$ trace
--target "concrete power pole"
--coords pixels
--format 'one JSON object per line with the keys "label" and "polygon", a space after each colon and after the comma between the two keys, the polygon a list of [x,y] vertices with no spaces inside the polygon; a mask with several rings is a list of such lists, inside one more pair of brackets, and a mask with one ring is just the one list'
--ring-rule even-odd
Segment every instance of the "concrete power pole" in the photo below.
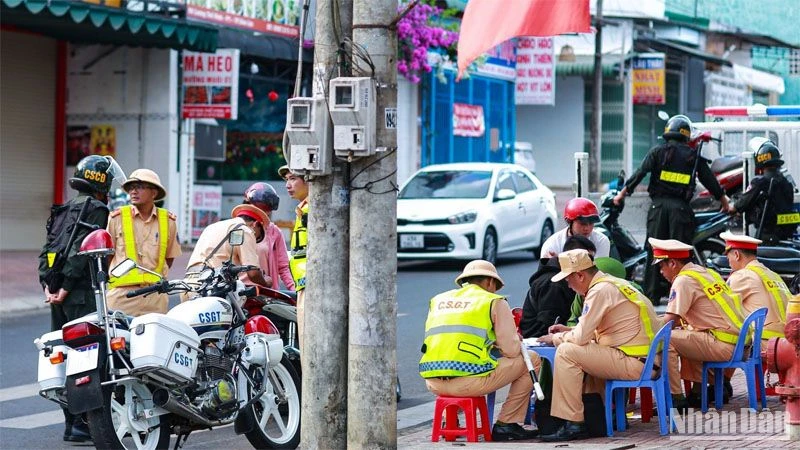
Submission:
{"label": "concrete power pole", "polygon": [[348,383],[347,428],[348,448],[392,449],[397,447],[396,372],[396,227],[397,141],[395,120],[397,103],[396,65],[397,45],[396,30],[390,26],[397,15],[397,0],[353,0],[353,45],[365,51],[367,58],[352,57],[358,67],[358,76],[373,76],[377,92],[376,145],[381,151],[375,155],[354,160],[351,179],[350,254],[349,362]]}
{"label": "concrete power pole", "polygon": [[602,125],[602,88],[603,83],[602,60],[602,54],[603,0],[597,0],[596,9],[596,32],[594,62],[594,76],[591,109],[592,108],[591,120],[590,143],[590,189],[596,192],[599,188],[600,180],[601,141]]}
{"label": "concrete power pole", "polygon": [[[302,384],[301,447],[309,449],[346,449],[347,414],[347,340],[349,219],[348,176],[346,164],[334,158],[332,175],[314,177],[309,184],[309,202],[307,279],[302,350]],[[327,96],[330,78],[338,75],[337,61],[340,42],[352,33],[352,0],[316,0],[316,27],[313,74],[313,95]],[[332,141],[326,151],[333,154]]]}

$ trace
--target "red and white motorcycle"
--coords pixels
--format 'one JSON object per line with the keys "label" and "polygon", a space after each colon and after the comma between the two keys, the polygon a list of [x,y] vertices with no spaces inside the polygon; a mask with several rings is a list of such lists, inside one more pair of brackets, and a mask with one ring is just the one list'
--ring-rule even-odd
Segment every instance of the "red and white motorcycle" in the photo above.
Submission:
{"label": "red and white motorcycle", "polygon": [[[113,251],[111,236],[104,230],[95,230],[84,239],[79,254],[91,257],[97,312],[68,323],[60,330],[47,333],[34,341],[39,351],[38,378],[41,396],[67,407],[72,414],[86,413],[92,437],[97,448],[155,449],[168,448],[170,434],[175,433],[181,446],[192,431],[234,423],[236,434],[244,434],[255,448],[296,448],[300,439],[300,380],[284,351],[284,345],[274,324],[263,315],[248,317],[240,305],[253,292],[238,279],[238,274],[253,267],[234,265],[229,261],[216,268],[207,267],[191,282],[162,280],[158,283],[129,293],[129,298],[153,292],[171,293],[188,292],[199,297],[174,307],[166,314],[148,314],[135,318],[107,309],[105,299],[108,277],[103,262]],[[125,260],[110,271],[113,276],[120,276],[132,270],[150,271],[140,267],[132,260]],[[242,230],[234,230],[226,237],[232,247],[243,243]]]}

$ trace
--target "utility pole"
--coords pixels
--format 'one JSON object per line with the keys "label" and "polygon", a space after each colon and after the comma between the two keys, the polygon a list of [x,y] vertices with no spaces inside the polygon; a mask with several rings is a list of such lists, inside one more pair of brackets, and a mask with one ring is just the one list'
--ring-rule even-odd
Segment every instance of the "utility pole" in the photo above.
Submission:
{"label": "utility pole", "polygon": [[393,449],[397,447],[396,376],[396,282],[397,263],[396,202],[397,139],[394,121],[385,120],[384,116],[397,109],[396,61],[397,40],[393,22],[397,14],[397,0],[353,0],[353,45],[363,49],[371,63],[357,57],[355,47],[353,59],[360,69],[357,76],[371,76],[376,84],[377,103],[376,114],[376,144],[379,151],[376,155],[354,160],[351,179],[350,253],[349,358],[347,415],[348,419],[347,440],[349,448]]}
{"label": "utility pole", "polygon": [[601,140],[602,124],[602,86],[603,82],[602,63],[602,54],[603,0],[597,0],[595,21],[596,25],[595,51],[594,58],[594,76],[591,109],[592,107],[590,137],[590,150],[589,154],[590,162],[590,188],[594,191],[598,190],[600,183]]}
{"label": "utility pole", "polygon": [[[313,177],[309,183],[309,197],[307,282],[304,305],[304,321],[301,360],[302,368],[301,447],[309,449],[346,449],[347,415],[347,345],[348,287],[349,209],[347,164],[333,157],[332,175]],[[341,42],[352,33],[352,0],[316,0],[316,26],[312,88],[313,96],[327,96],[330,78],[339,75],[337,64]],[[333,155],[332,142],[328,142],[329,148],[323,150]]]}

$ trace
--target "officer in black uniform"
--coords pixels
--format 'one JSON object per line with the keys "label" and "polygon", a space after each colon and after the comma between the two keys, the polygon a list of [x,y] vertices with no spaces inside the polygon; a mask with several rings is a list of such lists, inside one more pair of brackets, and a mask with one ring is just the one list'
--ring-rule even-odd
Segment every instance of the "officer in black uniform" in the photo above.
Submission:
{"label": "officer in black uniform", "polygon": [[[53,293],[44,285],[45,301],[51,305],[51,330],[60,330],[64,324],[95,311],[96,307],[88,258],[77,255],[82,241],[93,229],[79,225],[74,242],[69,250],[61,272],[63,276],[63,284]],[[64,223],[61,233],[69,233],[78,220],[79,214],[88,196],[89,204],[81,221],[99,228],[106,228],[109,212],[106,204],[110,187],[119,167],[112,158],[96,155],[91,155],[84,158],[77,164],[74,175],[69,181],[69,186],[79,194],[67,202],[69,206],[69,216]],[[64,441],[83,442],[91,439],[86,424],[77,416],[73,416],[64,407],[65,423]]]}
{"label": "officer in black uniform", "polygon": [[746,213],[747,222],[760,226],[763,216],[763,226],[759,238],[767,245],[774,245],[783,239],[791,239],[800,223],[800,212],[793,210],[794,184],[779,169],[785,163],[781,158],[781,154],[774,142],[761,138],[753,138],[750,142],[750,149],[757,149],[755,153],[755,164],[757,176],[753,178],[748,188],[729,210],[731,214],[742,212]]}
{"label": "officer in black uniform", "polygon": [[[692,126],[690,119],[683,115],[675,115],[667,122],[663,136],[665,142],[654,147],[648,152],[640,167],[627,181],[624,187],[614,199],[614,204],[619,204],[625,195],[629,195],[649,172],[651,174],[648,191],[652,200],[647,219],[647,238],[674,239],[684,242],[692,242],[695,226],[694,213],[689,202],[695,192],[696,176],[721,203],[723,212],[729,209],[729,199],[717,181],[706,160],[687,144],[691,136]],[[652,250],[647,243],[648,257],[645,274],[644,287],[646,294],[657,306],[668,291],[669,285],[651,264]]]}

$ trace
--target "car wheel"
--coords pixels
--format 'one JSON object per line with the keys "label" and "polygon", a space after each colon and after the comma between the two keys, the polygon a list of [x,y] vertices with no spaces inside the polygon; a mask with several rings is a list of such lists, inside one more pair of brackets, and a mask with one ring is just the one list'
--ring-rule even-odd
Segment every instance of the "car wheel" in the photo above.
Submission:
{"label": "car wheel", "polygon": [[535,257],[540,257],[541,249],[544,243],[549,237],[553,235],[554,231],[553,223],[548,218],[543,225],[540,236],[539,246],[535,247],[533,251]]}
{"label": "car wheel", "polygon": [[496,233],[493,228],[489,228],[486,232],[484,238],[482,255],[482,259],[494,264],[496,263],[498,247],[497,244],[497,238]]}

